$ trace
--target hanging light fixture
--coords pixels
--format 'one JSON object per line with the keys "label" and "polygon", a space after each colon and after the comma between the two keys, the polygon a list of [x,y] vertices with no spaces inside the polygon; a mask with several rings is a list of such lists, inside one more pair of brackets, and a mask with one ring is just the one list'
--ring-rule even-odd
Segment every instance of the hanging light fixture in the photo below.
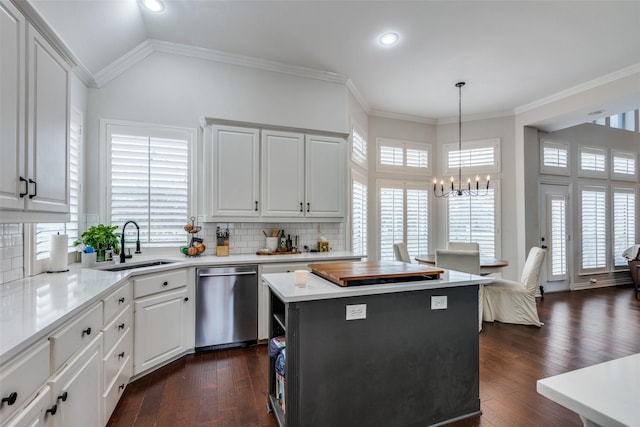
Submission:
{"label": "hanging light fixture", "polygon": [[488,194],[490,183],[490,176],[487,176],[486,184],[480,184],[480,179],[477,174],[475,178],[475,185],[472,185],[471,177],[467,179],[466,187],[463,187],[462,180],[462,165],[461,130],[462,126],[461,115],[461,90],[466,82],[459,82],[455,85],[459,91],[459,112],[458,129],[459,133],[458,150],[458,179],[457,186],[453,175],[450,179],[450,190],[448,184],[445,191],[444,180],[441,180],[438,186],[438,179],[434,177],[433,186],[433,192],[436,197],[469,196],[483,196]]}

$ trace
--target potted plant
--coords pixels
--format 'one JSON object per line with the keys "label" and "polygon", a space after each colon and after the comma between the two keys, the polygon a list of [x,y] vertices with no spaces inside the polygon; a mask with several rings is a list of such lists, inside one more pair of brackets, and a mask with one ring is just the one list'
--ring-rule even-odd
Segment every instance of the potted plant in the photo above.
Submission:
{"label": "potted plant", "polygon": [[120,233],[114,231],[119,227],[100,224],[91,227],[81,235],[81,239],[79,239],[74,242],[74,246],[77,245],[82,244],[86,247],[88,246],[92,247],[97,254],[97,261],[104,261],[105,250],[111,248],[116,254],[120,252],[118,246]]}

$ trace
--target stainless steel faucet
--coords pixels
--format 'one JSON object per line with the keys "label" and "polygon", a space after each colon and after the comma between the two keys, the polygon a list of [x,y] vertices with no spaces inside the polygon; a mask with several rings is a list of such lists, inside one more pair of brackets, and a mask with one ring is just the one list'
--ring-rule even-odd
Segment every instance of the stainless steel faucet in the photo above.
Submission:
{"label": "stainless steel faucet", "polygon": [[122,229],[121,238],[120,259],[120,263],[125,263],[125,258],[132,258],[132,254],[126,255],[124,254],[125,248],[125,230],[127,225],[131,223],[135,226],[137,230],[137,234],[136,247],[135,254],[141,254],[140,245],[140,229],[137,223],[132,220],[128,220],[130,221],[125,222]]}

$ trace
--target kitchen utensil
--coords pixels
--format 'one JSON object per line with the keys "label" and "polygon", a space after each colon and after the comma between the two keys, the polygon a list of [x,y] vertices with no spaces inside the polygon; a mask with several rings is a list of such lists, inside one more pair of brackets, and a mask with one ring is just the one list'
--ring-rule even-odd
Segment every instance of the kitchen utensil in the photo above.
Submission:
{"label": "kitchen utensil", "polygon": [[276,237],[266,237],[266,247],[269,251],[273,252],[277,250],[278,244],[278,238]]}

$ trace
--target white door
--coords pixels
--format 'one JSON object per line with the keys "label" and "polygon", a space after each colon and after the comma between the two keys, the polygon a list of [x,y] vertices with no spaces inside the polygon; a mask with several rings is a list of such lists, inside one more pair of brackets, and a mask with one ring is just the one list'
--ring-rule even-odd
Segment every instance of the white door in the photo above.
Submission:
{"label": "white door", "polygon": [[339,138],[306,135],[305,147],[306,169],[305,195],[306,199],[304,208],[306,217],[344,217],[346,174],[345,150],[346,140]]}
{"label": "white door", "polygon": [[262,150],[262,215],[270,216],[303,217],[304,211],[304,134],[263,130],[261,146]]}
{"label": "white door", "polygon": [[571,252],[569,243],[570,237],[569,233],[572,228],[571,219],[570,189],[568,185],[560,184],[541,184],[539,194],[540,241],[539,245],[547,251],[540,277],[540,283],[547,289],[569,289],[570,280]]}

